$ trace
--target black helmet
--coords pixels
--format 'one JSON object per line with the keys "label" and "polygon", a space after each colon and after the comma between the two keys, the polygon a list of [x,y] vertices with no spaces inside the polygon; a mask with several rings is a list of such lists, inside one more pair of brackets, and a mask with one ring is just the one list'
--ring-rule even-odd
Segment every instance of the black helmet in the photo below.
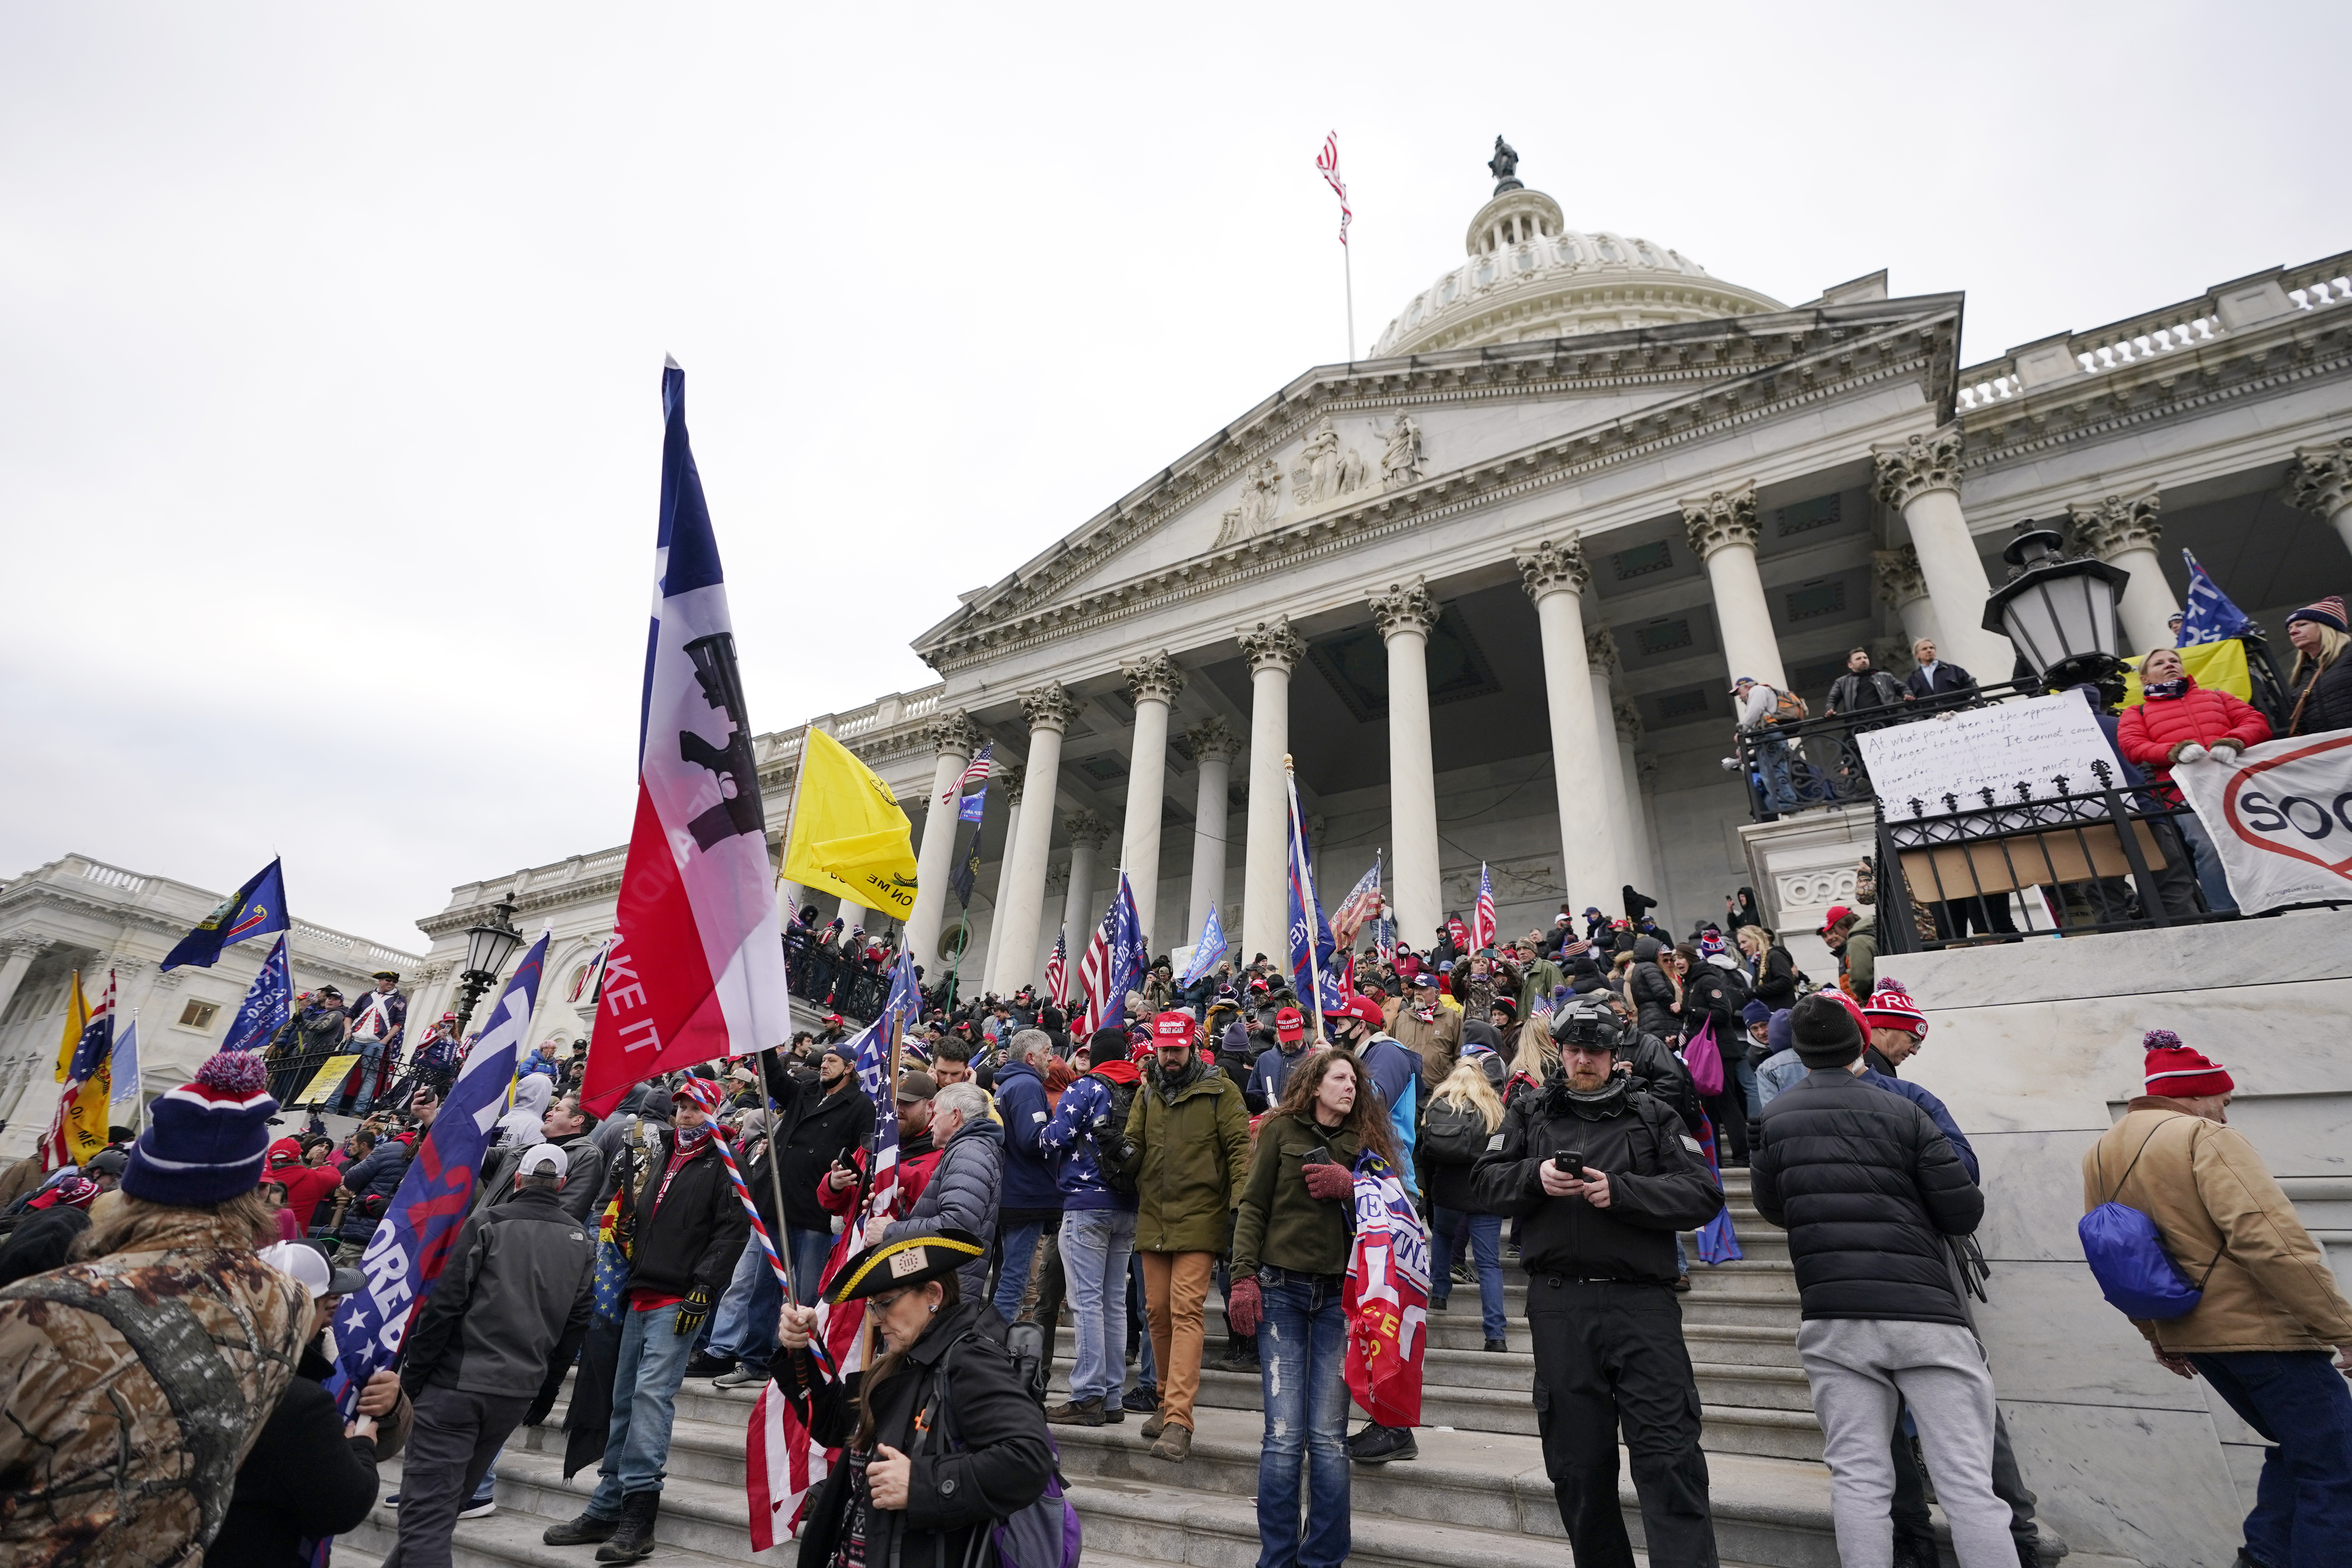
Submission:
{"label": "black helmet", "polygon": [[1619,1034],[1617,1020],[1608,1009],[1580,1002],[1559,1011],[1551,1027],[1554,1040],[1560,1045],[1604,1045],[1613,1047]]}

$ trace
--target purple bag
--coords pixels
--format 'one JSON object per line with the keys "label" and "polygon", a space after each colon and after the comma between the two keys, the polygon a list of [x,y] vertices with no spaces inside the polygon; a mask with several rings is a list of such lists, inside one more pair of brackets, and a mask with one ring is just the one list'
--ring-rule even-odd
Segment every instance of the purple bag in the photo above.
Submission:
{"label": "purple bag", "polygon": [[1711,1016],[1703,1026],[1698,1035],[1689,1042],[1684,1052],[1684,1059],[1691,1074],[1695,1089],[1702,1098],[1713,1098],[1724,1092],[1725,1076],[1722,1059],[1713,1034],[1713,1022]]}

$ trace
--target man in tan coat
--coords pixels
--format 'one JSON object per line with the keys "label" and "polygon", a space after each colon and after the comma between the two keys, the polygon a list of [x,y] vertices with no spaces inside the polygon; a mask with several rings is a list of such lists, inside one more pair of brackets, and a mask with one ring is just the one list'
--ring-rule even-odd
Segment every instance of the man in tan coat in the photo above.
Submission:
{"label": "man in tan coat", "polygon": [[1422,1059],[1423,1083],[1431,1091],[1444,1081],[1458,1058],[1465,1014],[1458,1008],[1441,1005],[1436,977],[1424,973],[1413,978],[1388,1026],[1390,1034]]}
{"label": "man in tan coat", "polygon": [[[2166,1321],[2134,1321],[2164,1366],[2184,1378],[2202,1374],[2237,1414],[2270,1443],[2238,1562],[2242,1568],[2291,1568],[2334,1560],[2352,1538],[2352,1309],[2284,1194],[2245,1136],[2226,1125],[2226,1104],[2235,1087],[2230,1075],[2167,1029],[2146,1035],[2146,1090],[2084,1159],[2085,1212],[2112,1200],[2147,1214],[2176,1268],[2203,1292],[2193,1310]],[[2345,1352],[2331,1367],[2330,1347]]]}

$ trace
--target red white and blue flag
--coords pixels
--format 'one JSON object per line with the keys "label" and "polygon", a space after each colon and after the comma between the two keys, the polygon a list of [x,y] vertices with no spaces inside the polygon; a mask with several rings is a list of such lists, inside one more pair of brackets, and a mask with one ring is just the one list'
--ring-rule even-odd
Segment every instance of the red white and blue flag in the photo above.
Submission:
{"label": "red white and blue flag", "polygon": [[594,1000],[606,957],[613,947],[610,938],[599,947],[575,975],[566,998],[568,1002],[576,1003],[584,998]]}
{"label": "red white and blue flag", "polygon": [[1497,931],[1497,919],[1489,868],[1482,861],[1478,893],[1470,931],[1472,951],[1475,952],[1494,946]]}
{"label": "red white and blue flag", "polygon": [[1321,1016],[1339,1012],[1348,1003],[1334,960],[1334,932],[1317,899],[1295,779],[1286,775],[1288,814],[1286,866],[1288,901],[1287,915],[1288,962],[1296,993],[1312,1007],[1309,1026],[1313,1039],[1324,1040]]}
{"label": "red white and blue flag", "polygon": [[655,572],[656,588],[641,702],[640,782],[635,819],[583,1088],[583,1102],[599,1116],[608,1114],[627,1087],[662,1071],[776,1046],[792,1034],[788,989],[752,737],[738,673],[723,574],[685,421],[682,371],[672,363],[664,373],[662,398],[666,424]]}
{"label": "red white and blue flag", "polygon": [[1068,977],[1066,926],[1057,931],[1055,944],[1045,968],[1044,978],[1047,994],[1056,1006],[1066,1006],[1068,999],[1066,987]]}
{"label": "red white and blue flag", "polygon": [[1335,943],[1341,948],[1350,948],[1362,927],[1377,916],[1381,909],[1382,871],[1381,858],[1376,855],[1375,861],[1349,892],[1331,912],[1329,920]]}
{"label": "red white and blue flag", "polygon": [[1126,995],[1141,984],[1144,968],[1143,936],[1130,883],[1122,869],[1115,895],[1102,922],[1097,926],[1081,960],[1079,974],[1083,1004],[1079,1030],[1084,1036],[1126,1019]]}
{"label": "red white and blue flag", "polygon": [[1335,130],[1328,134],[1325,144],[1316,160],[1317,167],[1339,199],[1342,217],[1339,238],[1344,246],[1348,243],[1348,230],[1352,219],[1352,214],[1348,203],[1347,192],[1339,172],[1339,157]]}
{"label": "red white and blue flag", "polygon": [[1343,1374],[1355,1401],[1375,1423],[1408,1428],[1420,1424],[1431,1261],[1429,1239],[1412,1199],[1392,1167],[1369,1150],[1360,1155],[1353,1172],[1355,1231],[1341,1299],[1349,1331]]}
{"label": "red white and blue flag", "polygon": [[940,799],[944,804],[975,783],[985,784],[990,778],[992,763],[993,741],[982,744],[975,752],[959,779]]}

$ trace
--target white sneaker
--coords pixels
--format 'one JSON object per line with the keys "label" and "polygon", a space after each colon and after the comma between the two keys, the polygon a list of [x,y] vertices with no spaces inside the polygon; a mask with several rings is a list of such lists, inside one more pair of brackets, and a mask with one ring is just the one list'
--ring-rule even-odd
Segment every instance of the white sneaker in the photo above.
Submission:
{"label": "white sneaker", "polygon": [[472,1520],[488,1517],[498,1512],[498,1506],[494,1500],[470,1505],[460,1510],[457,1517],[460,1520]]}

